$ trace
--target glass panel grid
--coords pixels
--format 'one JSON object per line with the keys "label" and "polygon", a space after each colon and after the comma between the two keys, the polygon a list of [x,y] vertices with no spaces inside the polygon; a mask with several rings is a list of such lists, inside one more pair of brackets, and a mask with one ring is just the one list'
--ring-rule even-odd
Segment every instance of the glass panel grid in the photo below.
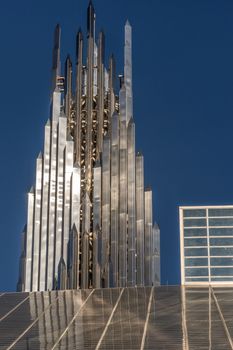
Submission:
{"label": "glass panel grid", "polygon": [[184,209],[183,211],[183,215],[185,218],[188,217],[198,217],[198,218],[202,217],[206,217],[206,210],[204,209]]}
{"label": "glass panel grid", "polygon": [[[232,306],[233,294],[233,288],[226,286],[222,288],[199,286],[208,282],[208,278],[204,276],[191,276],[186,278],[188,286],[183,287],[177,286],[167,286],[155,287],[153,290],[149,287],[124,288],[112,318],[109,319],[118,298],[120,290],[116,288],[100,290],[95,290],[83,306],[81,311],[77,316],[77,310],[84,299],[80,295],[80,291],[65,291],[58,295],[56,291],[52,291],[49,297],[47,292],[31,293],[30,301],[25,302],[20,312],[14,311],[5,326],[0,333],[0,349],[6,349],[26,327],[24,321],[32,322],[46,306],[52,303],[51,312],[46,312],[35,325],[26,332],[21,340],[14,345],[11,349],[26,350],[49,350],[53,348],[63,350],[96,349],[96,344],[101,340],[99,349],[104,350],[122,349],[133,350],[141,348],[143,334],[145,334],[145,344],[144,349],[165,350],[182,350],[187,349],[192,350],[203,349],[227,350],[231,348],[226,328],[233,339],[233,310]],[[233,280],[233,276],[212,276],[212,283],[226,282],[230,284]],[[153,291],[151,307],[148,313],[148,302],[151,291]],[[57,345],[57,338],[62,331],[63,336]],[[6,304],[8,298],[13,299],[7,292],[5,298]],[[193,287],[191,283],[197,283],[198,287]],[[64,334],[67,325],[69,325],[67,330]],[[81,291],[88,294],[89,291]],[[104,328],[108,331],[103,333]]]}
{"label": "glass panel grid", "polygon": [[209,213],[209,217],[215,217],[232,216],[233,218],[233,208],[218,208],[212,209],[210,208],[208,209]]}
{"label": "glass panel grid", "polygon": [[184,228],[193,227],[206,227],[206,219],[195,218],[191,219],[186,219],[185,217],[184,222]]}
{"label": "glass panel grid", "polygon": [[[224,278],[226,277],[229,282],[229,275],[233,265],[233,208],[217,208],[211,209],[207,207],[206,209],[206,219],[202,217],[204,216],[202,211],[196,210],[194,215],[193,209],[183,210],[183,265],[184,280],[191,282],[190,279],[200,278],[203,279],[203,274],[208,268],[208,282],[210,282],[214,279],[219,278]],[[197,276],[199,272],[201,276]]]}
{"label": "glass panel grid", "polygon": [[[14,347],[15,350],[27,349],[27,348],[35,350],[37,349],[50,350],[55,342],[57,341],[66,328],[73,317],[81,307],[90,293],[90,290],[67,290],[65,291],[59,291],[58,298],[54,300],[50,298],[47,299],[46,293],[38,293],[35,300],[36,304],[31,306],[31,315],[36,318],[39,317],[38,321],[28,331],[17,343]],[[40,316],[40,310],[44,310],[45,312],[42,318]],[[47,305],[51,305],[49,309]]]}

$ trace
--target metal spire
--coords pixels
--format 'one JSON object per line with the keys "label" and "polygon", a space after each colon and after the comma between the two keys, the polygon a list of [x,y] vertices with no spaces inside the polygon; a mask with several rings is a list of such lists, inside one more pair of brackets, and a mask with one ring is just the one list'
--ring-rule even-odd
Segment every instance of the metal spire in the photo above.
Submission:
{"label": "metal spire", "polygon": [[87,31],[88,37],[94,37],[95,31],[95,11],[91,0],[90,0],[87,11]]}
{"label": "metal spire", "polygon": [[53,57],[52,60],[52,92],[56,89],[58,81],[58,77],[60,77],[61,71],[60,52],[60,43],[61,33],[61,29],[59,24],[57,24],[55,28],[54,35]]}

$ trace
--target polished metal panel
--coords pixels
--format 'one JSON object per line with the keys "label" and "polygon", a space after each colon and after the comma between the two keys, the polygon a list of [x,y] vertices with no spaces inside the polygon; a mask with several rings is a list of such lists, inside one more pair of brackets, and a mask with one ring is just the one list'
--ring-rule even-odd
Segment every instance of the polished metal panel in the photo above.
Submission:
{"label": "polished metal panel", "polygon": [[101,249],[101,233],[100,229],[101,225],[101,202],[102,204],[101,197],[101,187],[102,189],[101,182],[101,168],[99,164],[97,163],[94,168],[94,177],[93,200],[93,229],[94,227],[93,236],[93,287],[96,288],[100,288],[100,273],[101,255],[99,252]]}
{"label": "polished metal panel", "polygon": [[108,123],[109,123],[108,128],[109,132],[111,129],[111,124],[112,116],[115,111],[115,109],[116,97],[114,92],[115,84],[115,59],[113,55],[111,55],[109,62],[109,70],[108,79],[109,77],[108,86],[108,106],[109,114]]}
{"label": "polished metal panel", "polygon": [[124,56],[124,79],[126,91],[126,112],[127,124],[130,120],[132,116],[133,118],[133,103],[132,98],[133,100],[132,93],[132,29],[130,24],[128,20],[127,21],[125,25],[125,35]]}
{"label": "polished metal panel", "polygon": [[82,94],[83,72],[83,66],[82,61],[83,57],[83,38],[81,30],[79,30],[76,39],[76,102],[76,119],[75,140],[75,153],[76,159],[75,157],[76,163],[77,161],[80,166],[81,156],[81,117],[82,103],[81,98]]}
{"label": "polished metal panel", "polygon": [[152,283],[152,227],[153,223],[152,212],[152,193],[151,189],[147,189],[145,192],[145,264],[144,277],[145,285],[151,285]]}
{"label": "polished metal panel", "polygon": [[119,221],[118,223],[119,217],[119,115],[115,112],[112,117],[111,140],[111,171],[110,169],[111,177],[111,225],[110,223],[111,245],[110,254],[111,258],[113,278],[113,283],[112,287],[117,287],[119,283],[118,282],[118,257],[119,235]]}
{"label": "polished metal panel", "polygon": [[[25,290],[25,273],[26,253],[26,224],[21,235],[21,253],[19,261],[19,278],[17,284],[17,291],[20,292]],[[0,294],[0,298],[1,296],[3,294]]]}
{"label": "polished metal panel", "polygon": [[[73,231],[75,227],[75,235],[78,236],[74,238],[77,242],[75,244],[75,254],[72,255],[72,260],[74,265],[74,259],[75,261],[75,266],[78,265],[75,268],[75,276],[77,275],[78,276],[80,266],[79,255],[80,247],[79,249],[80,233],[80,168],[77,164],[75,167],[74,165],[73,172],[71,181],[71,223],[72,231]],[[78,277],[77,276],[75,280],[76,285],[77,289],[80,286]],[[69,287],[71,288],[75,288],[74,286],[74,282],[71,283],[73,284]]]}
{"label": "polished metal panel", "polygon": [[72,227],[74,223],[79,233],[80,221],[80,169],[79,165],[75,165],[73,168],[73,170],[71,182],[71,227]]}
{"label": "polished metal panel", "polygon": [[127,282],[127,215],[128,217],[127,208],[127,173],[128,169],[127,164],[127,137],[126,114],[126,90],[124,85],[120,91],[119,97],[120,117],[120,151],[119,158],[120,156],[119,165],[119,227],[119,286],[125,287]]}
{"label": "polished metal panel", "polygon": [[107,70],[105,67],[104,72],[104,84],[105,92],[107,92],[109,88],[109,75]]}
{"label": "polished metal panel", "polygon": [[68,288],[70,289],[74,289],[79,288],[79,265],[80,237],[76,225],[74,224],[70,232],[68,248]]}
{"label": "polished metal panel", "polygon": [[152,229],[152,262],[151,260],[152,268],[152,284],[155,285],[160,285],[160,230],[157,224],[154,224],[153,228]]}
{"label": "polished metal panel", "polygon": [[56,204],[56,196],[57,174],[57,144],[58,130],[57,132],[58,124],[58,120],[60,115],[61,99],[61,93],[56,90],[53,94],[52,110],[51,131],[51,137],[50,160],[50,173],[49,196],[49,203],[48,226],[48,246],[47,263],[46,261],[47,269],[47,289],[52,290],[54,287],[55,278],[54,273],[54,264],[55,242],[55,226]]}
{"label": "polished metal panel", "polygon": [[128,151],[128,260],[127,258],[128,267],[127,286],[134,286],[136,283],[136,244],[135,240],[136,232],[136,200],[135,177],[135,126],[132,117],[128,124],[128,131],[127,129],[128,137],[128,147],[127,145]]}
{"label": "polished metal panel", "polygon": [[94,175],[93,202],[93,225],[95,229],[97,226],[101,227],[101,202],[102,204],[101,195],[101,175],[102,169],[100,165],[100,163],[97,163],[94,168]]}
{"label": "polished metal panel", "polygon": [[[62,256],[66,265],[67,265],[67,254],[69,235],[71,228],[71,182],[73,170],[73,166],[74,160],[73,162],[74,150],[74,142],[69,138],[66,143],[65,152],[65,160],[64,189],[64,204],[63,202],[64,207],[63,212],[64,212],[63,223],[63,237],[62,252]],[[77,204],[77,212],[75,213],[79,214],[79,201]],[[80,200],[77,197],[76,201]]]}
{"label": "polished metal panel", "polygon": [[41,234],[40,232],[41,237],[40,260],[39,286],[39,290],[42,291],[46,290],[46,272],[47,250],[47,246],[48,238],[47,240],[48,226],[48,208],[49,194],[50,172],[50,151],[51,129],[51,125],[49,118],[45,126],[44,152],[43,161],[43,178],[42,191],[41,214]]}
{"label": "polished metal panel", "polygon": [[64,152],[66,141],[67,119],[63,113],[59,118],[58,127],[57,151],[57,169],[56,192],[56,213],[55,218],[56,216],[55,235],[55,252],[54,271],[56,282],[58,278],[58,265],[60,261],[62,254],[63,236],[62,234],[63,226],[62,224],[64,212],[63,214],[64,189]]}
{"label": "polished metal panel", "polygon": [[105,137],[103,141],[102,167],[102,249],[101,274],[101,278],[103,281],[103,286],[108,288],[109,284],[109,262],[110,240],[110,142],[109,138]]}
{"label": "polished metal panel", "polygon": [[73,128],[72,111],[72,64],[69,54],[68,56],[65,63],[65,75],[64,98],[64,111],[67,118],[67,131],[69,135],[71,133]]}
{"label": "polished metal panel", "polygon": [[89,273],[89,235],[90,231],[91,211],[91,204],[89,196],[87,192],[86,192],[85,196],[83,199],[83,205],[84,209],[83,212],[84,218],[83,223],[82,235],[81,239],[82,243],[81,266],[81,288],[86,288],[86,290],[89,286],[89,277],[88,279]]}
{"label": "polished metal panel", "polygon": [[95,42],[94,43],[94,50],[93,67],[93,96],[96,96],[98,92],[97,83],[97,77],[98,65],[97,61],[98,63],[98,48]]}
{"label": "polished metal panel", "polygon": [[63,258],[61,256],[58,266],[58,278],[57,285],[59,290],[65,290],[67,287],[67,278],[68,280],[67,271],[67,266]]}
{"label": "polished metal panel", "polygon": [[32,285],[32,267],[33,259],[32,261],[33,247],[33,230],[34,210],[34,189],[33,186],[28,194],[28,200],[27,221],[26,242],[26,255],[25,264],[26,262],[25,269],[25,290],[26,292],[31,291]]}
{"label": "polished metal panel", "polygon": [[34,229],[33,246],[33,260],[32,281],[32,290],[36,291],[37,290],[39,289],[39,284],[38,286],[39,278],[39,272],[40,268],[39,264],[40,246],[40,235],[41,213],[41,197],[42,191],[41,193],[42,185],[42,154],[40,153],[37,159],[36,166],[36,183],[35,192],[34,213],[34,226],[33,231]]}
{"label": "polished metal panel", "polygon": [[[87,79],[86,102],[86,110],[87,116],[86,133],[85,156],[85,186],[87,194],[90,195],[92,180],[92,151],[93,147],[92,136],[93,111],[93,82],[94,50],[94,44],[95,22],[95,15],[94,8],[90,2],[87,12],[87,17],[88,21],[87,26],[88,35],[87,50]],[[84,216],[84,220],[86,220],[85,215]],[[84,231],[81,232],[84,234]]]}
{"label": "polished metal panel", "polygon": [[139,152],[136,157],[136,270],[137,268],[136,283],[138,287],[144,285],[144,255],[145,257],[144,251],[145,229],[145,209],[144,186],[144,158]]}
{"label": "polished metal panel", "polygon": [[104,33],[100,32],[99,36],[98,45],[98,68],[97,79],[97,83],[98,91],[97,89],[98,101],[98,126],[97,147],[97,152],[98,152],[97,156],[98,158],[100,152],[102,152],[103,134],[104,127],[103,123],[104,117],[104,48],[105,40]]}

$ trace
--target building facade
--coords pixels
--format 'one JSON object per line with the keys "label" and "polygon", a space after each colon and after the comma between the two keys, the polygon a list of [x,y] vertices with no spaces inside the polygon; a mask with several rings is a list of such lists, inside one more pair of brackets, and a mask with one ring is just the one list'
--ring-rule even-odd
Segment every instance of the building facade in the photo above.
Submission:
{"label": "building facade", "polygon": [[36,163],[36,183],[28,194],[27,222],[22,237],[22,249],[18,290],[27,291],[41,291],[55,289],[64,289],[138,286],[158,284],[160,279],[159,266],[159,228],[153,221],[152,198],[152,189],[144,189],[144,162],[143,155],[135,151],[135,125],[133,117],[132,68],[132,43],[131,26],[127,20],[125,27],[124,74],[116,78],[114,56],[110,57],[108,66],[104,57],[105,37],[102,31],[96,38],[95,29],[95,13],[91,1],[87,11],[87,41],[79,29],[76,40],[76,58],[74,67],[68,55],[65,63],[64,76],[61,71],[60,52],[60,41],[61,31],[59,26],[55,28],[52,74],[51,114],[45,126],[44,151],[39,154]]}
{"label": "building facade", "polygon": [[206,206],[180,207],[179,211],[180,215],[180,245],[181,267],[181,284],[222,284],[233,283],[233,206],[225,205],[227,206]]}

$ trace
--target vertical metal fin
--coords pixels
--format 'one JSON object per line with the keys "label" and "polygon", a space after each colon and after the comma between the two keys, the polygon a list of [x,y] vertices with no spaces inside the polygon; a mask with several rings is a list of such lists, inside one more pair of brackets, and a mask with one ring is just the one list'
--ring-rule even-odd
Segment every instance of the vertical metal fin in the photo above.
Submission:
{"label": "vertical metal fin", "polygon": [[68,283],[69,289],[78,289],[79,287],[79,253],[80,249],[79,246],[80,238],[75,224],[74,224],[70,232],[69,242],[68,247],[69,252],[68,257]]}
{"label": "vertical metal fin", "polygon": [[101,248],[101,245],[99,241],[101,233],[100,231],[101,221],[101,202],[102,204],[101,197],[101,167],[99,162],[97,162],[94,168],[94,176],[93,199],[93,252],[93,287],[96,288],[100,288],[100,264],[99,253],[98,253]]}
{"label": "vertical metal fin", "polygon": [[125,36],[124,57],[124,81],[126,89],[126,110],[127,124],[130,120],[130,119],[133,115],[133,106],[132,79],[132,29],[130,24],[128,20],[127,21],[125,25]]}
{"label": "vertical metal fin", "polygon": [[103,143],[102,164],[102,250],[101,273],[102,287],[109,287],[109,260],[110,238],[110,140],[108,137],[104,137]]}
{"label": "vertical metal fin", "polygon": [[83,198],[83,215],[84,217],[82,229],[82,244],[81,265],[81,288],[87,289],[89,286],[89,236],[90,230],[91,210],[91,204],[90,199],[88,194],[87,195],[87,192]]}
{"label": "vertical metal fin", "polygon": [[36,166],[36,183],[35,192],[34,213],[34,226],[33,231],[34,229],[33,248],[33,261],[32,282],[32,288],[33,292],[38,290],[39,275],[40,265],[39,267],[40,238],[40,234],[41,214],[41,210],[42,178],[42,154],[40,153],[37,159]]}
{"label": "vertical metal fin", "polygon": [[94,28],[94,10],[91,1],[88,8],[88,37],[87,60],[87,101],[86,99],[87,107],[87,128],[86,141],[86,145],[85,152],[86,150],[85,158],[86,178],[85,180],[87,193],[90,194],[92,178],[92,131],[93,109],[93,72],[94,50],[94,40],[93,36]]}
{"label": "vertical metal fin", "polygon": [[92,1],[90,1],[88,6],[87,13],[87,29],[88,37],[94,37],[95,31],[95,11],[93,6]]}
{"label": "vertical metal fin", "polygon": [[40,236],[41,234],[40,257],[40,263],[39,286],[39,290],[42,291],[46,290],[47,286],[46,279],[46,273],[47,251],[47,247],[48,239],[47,235],[48,231],[48,209],[49,195],[50,173],[50,154],[51,132],[51,126],[50,119],[48,119],[45,128],[44,150],[43,165],[42,199],[41,208],[41,229]]}
{"label": "vertical metal fin", "polygon": [[26,224],[21,235],[21,253],[19,263],[19,276],[17,284],[17,291],[20,292],[24,291],[25,289],[25,276],[26,258]]}
{"label": "vertical metal fin", "polygon": [[144,162],[143,157],[139,152],[136,157],[136,258],[136,268],[137,272],[136,277],[136,282],[137,286],[144,286],[144,245],[145,225],[144,216],[145,212],[144,193]]}
{"label": "vertical metal fin", "polygon": [[27,217],[27,221],[26,242],[26,254],[25,279],[25,291],[28,292],[32,290],[32,274],[33,254],[33,231],[34,211],[34,199],[35,201],[34,194],[34,189],[33,186],[28,194],[28,200]]}
{"label": "vertical metal fin", "polygon": [[63,290],[67,289],[67,268],[64,259],[61,257],[58,267],[58,288],[59,290]]}
{"label": "vertical metal fin", "polygon": [[118,252],[119,246],[118,248],[119,242],[119,208],[119,117],[118,113],[114,113],[112,117],[111,140],[111,223],[110,227],[111,231],[111,248],[110,252],[113,274],[113,287],[117,287],[119,282],[118,275]]}
{"label": "vertical metal fin", "polygon": [[97,84],[98,106],[98,125],[97,146],[97,157],[98,159],[100,154],[102,151],[103,135],[103,131],[104,109],[104,50],[105,42],[104,33],[100,32],[99,36],[98,57],[98,65]]}
{"label": "vertical metal fin", "polygon": [[135,193],[136,195],[135,186],[135,126],[132,117],[128,125],[128,275],[127,282],[128,286],[134,286],[136,283],[136,250],[135,244],[136,222],[136,198]]}
{"label": "vertical metal fin", "polygon": [[93,232],[93,283],[92,287],[95,288],[99,288],[101,287],[100,274],[101,254],[101,232],[99,226],[98,224]]}
{"label": "vertical metal fin", "polygon": [[120,91],[119,97],[120,117],[120,153],[119,168],[120,166],[119,175],[120,179],[119,188],[120,193],[119,194],[119,286],[124,287],[126,286],[127,278],[127,215],[128,217],[127,208],[127,202],[128,198],[127,193],[127,175],[128,171],[127,160],[128,157],[127,152],[127,137],[126,114],[126,91],[124,85]]}
{"label": "vertical metal fin", "polygon": [[[73,160],[74,144],[72,140],[70,135],[68,135],[68,139],[66,143],[65,153],[64,176],[64,188],[63,211],[63,237],[62,252],[62,256],[66,265],[67,265],[68,245],[69,238],[69,234],[71,229],[71,209],[72,205],[71,201],[73,198],[71,195],[72,185],[71,187],[71,182],[73,170]],[[76,205],[79,216],[79,212],[80,206],[78,202]],[[75,215],[73,215],[73,221],[75,221]],[[76,223],[78,223],[78,219],[76,216]],[[76,189],[77,193],[81,190]],[[73,212],[74,214],[75,209],[73,207]],[[76,201],[80,200],[77,197]],[[78,185],[80,186],[80,182]],[[74,190],[73,196],[75,192]]]}
{"label": "vertical metal fin", "polygon": [[145,273],[144,271],[145,279],[145,285],[147,286],[152,284],[152,225],[153,221],[152,214],[152,190],[150,189],[146,189],[145,192]]}
{"label": "vertical metal fin", "polygon": [[109,94],[108,101],[109,101],[108,105],[109,113],[109,120],[110,128],[108,129],[111,129],[111,118],[115,110],[115,92],[114,94],[115,88],[115,84],[116,72],[115,74],[116,69],[116,65],[114,55],[112,54],[110,58],[109,65],[109,84],[108,82]]}
{"label": "vertical metal fin", "polygon": [[48,211],[49,209],[48,219],[48,248],[46,265],[47,267],[47,289],[52,290],[54,287],[54,267],[55,245],[55,224],[56,202],[56,195],[57,173],[57,152],[58,120],[60,115],[61,103],[61,93],[56,90],[53,94],[52,108],[51,129],[51,136],[50,159],[50,172],[49,195],[49,204]]}
{"label": "vertical metal fin", "polygon": [[154,223],[152,230],[152,281],[153,285],[160,285],[160,230],[158,225],[156,224],[158,223]]}
{"label": "vertical metal fin", "polygon": [[67,120],[67,129],[69,134],[71,133],[73,126],[73,121],[71,117],[72,97],[72,63],[69,55],[68,54],[65,64],[65,88],[64,92],[65,98],[65,113]]}
{"label": "vertical metal fin", "polygon": [[75,160],[80,166],[81,148],[81,120],[82,100],[82,87],[83,69],[82,65],[83,65],[82,61],[83,53],[83,38],[81,30],[79,30],[76,39],[76,118],[75,139]]}
{"label": "vertical metal fin", "polygon": [[55,235],[55,254],[54,269],[55,279],[58,280],[58,265],[62,255],[63,232],[62,231],[63,227],[62,223],[63,217],[63,210],[64,188],[64,151],[66,143],[67,123],[67,119],[63,112],[59,118],[58,128],[57,149],[57,168],[56,191],[56,213],[55,218],[56,216]]}

